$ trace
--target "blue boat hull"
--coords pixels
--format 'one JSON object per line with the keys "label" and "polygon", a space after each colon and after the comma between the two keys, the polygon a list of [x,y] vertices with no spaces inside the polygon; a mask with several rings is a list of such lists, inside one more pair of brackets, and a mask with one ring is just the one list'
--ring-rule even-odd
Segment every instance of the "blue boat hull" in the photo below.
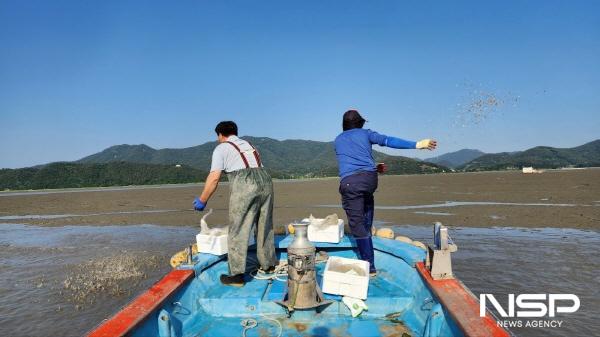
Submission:
{"label": "blue boat hull", "polygon": [[[278,280],[259,280],[248,276],[246,285],[241,288],[222,286],[219,281],[219,276],[228,272],[226,256],[221,257],[205,254],[198,254],[193,257],[193,265],[179,267],[181,274],[188,268],[194,273],[178,287],[162,297],[158,296],[155,305],[140,311],[142,317],[129,323],[126,335],[138,337],[156,336],[167,337],[217,336],[325,336],[423,336],[428,337],[473,335],[467,327],[448,311],[450,307],[441,303],[417,267],[425,258],[425,251],[410,244],[386,239],[374,238],[375,257],[379,274],[370,280],[367,299],[368,311],[364,311],[359,317],[353,318],[349,310],[341,301],[341,297],[325,294],[325,298],[333,301],[318,313],[314,310],[297,310],[289,318],[283,307],[274,302],[285,296],[286,283]],[[345,237],[340,244],[315,244],[318,250],[326,251],[330,256],[358,258],[353,242]],[[291,237],[277,237],[277,253],[280,260],[287,260],[286,249]],[[90,336],[101,336],[101,331],[110,331],[110,322],[91,332]],[[324,264],[317,264],[318,281],[320,285]],[[503,336],[503,330],[488,335]],[[116,336],[120,333],[112,329]]]}

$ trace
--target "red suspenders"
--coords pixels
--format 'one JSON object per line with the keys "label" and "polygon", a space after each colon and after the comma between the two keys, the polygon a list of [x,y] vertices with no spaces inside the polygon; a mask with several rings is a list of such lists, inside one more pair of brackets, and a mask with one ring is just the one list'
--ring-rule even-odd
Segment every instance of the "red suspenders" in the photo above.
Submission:
{"label": "red suspenders", "polygon": [[[230,141],[227,141],[227,143],[231,144],[239,153],[244,163],[246,168],[250,168],[249,162],[244,154],[237,145]],[[259,154],[255,147],[250,143],[248,141],[249,145],[253,148],[253,153],[255,157],[258,167],[262,166]]]}
{"label": "red suspenders", "polygon": [[262,167],[261,158],[260,160],[260,155],[254,146],[249,142],[248,141],[249,145],[253,148],[253,153],[255,157],[255,159],[257,163],[258,167]]}

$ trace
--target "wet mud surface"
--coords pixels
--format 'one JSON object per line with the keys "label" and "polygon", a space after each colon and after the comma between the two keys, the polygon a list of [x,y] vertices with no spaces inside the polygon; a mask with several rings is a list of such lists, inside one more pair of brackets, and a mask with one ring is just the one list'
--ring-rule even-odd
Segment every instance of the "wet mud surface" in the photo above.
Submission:
{"label": "wet mud surface", "polygon": [[100,257],[75,265],[72,269],[68,271],[68,275],[62,284],[64,291],[62,292],[70,303],[76,304],[76,308],[80,308],[85,305],[93,305],[98,297],[107,296],[113,297],[130,296],[131,290],[140,284],[144,280],[148,278],[147,271],[158,268],[161,261],[160,257],[154,255],[134,253],[126,251],[116,251],[113,255]]}
{"label": "wet mud surface", "polygon": [[[397,225],[408,224],[429,224],[437,220],[453,226],[479,227],[502,226],[525,227],[600,228],[600,169],[548,171],[541,174],[523,174],[519,172],[497,172],[396,176],[380,176],[378,189],[375,196],[377,209],[376,218]],[[192,199],[201,192],[202,185],[188,185],[154,186],[61,191],[7,192],[0,192],[0,223],[22,223],[43,226],[82,225],[110,225],[153,224],[175,226],[196,226],[200,220],[200,215],[192,210]],[[336,211],[343,218],[338,189],[338,178],[275,182],[275,201],[274,220],[281,232],[283,225],[313,214],[319,218]],[[227,221],[229,186],[222,182],[207,207],[215,209],[209,221],[223,223]]]}
{"label": "wet mud surface", "polygon": [[14,224],[0,225],[0,336],[80,336],[109,316],[159,279],[170,270],[169,259],[172,254],[187,244],[197,231],[192,228],[138,225],[134,226],[85,226],[43,227]]}

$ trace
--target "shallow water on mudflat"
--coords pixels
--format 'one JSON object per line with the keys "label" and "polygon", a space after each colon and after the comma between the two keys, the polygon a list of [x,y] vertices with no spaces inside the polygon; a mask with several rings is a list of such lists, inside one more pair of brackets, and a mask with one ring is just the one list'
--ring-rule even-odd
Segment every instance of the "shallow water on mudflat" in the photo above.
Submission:
{"label": "shallow water on mudflat", "polygon": [[[465,206],[516,206],[539,207],[598,207],[599,205],[560,203],[527,203],[505,202],[479,201],[440,201],[439,203],[418,205],[406,205],[392,206],[376,205],[374,209],[389,210],[403,210],[418,209],[458,207]],[[331,204],[325,204],[323,205],[315,205],[315,207],[328,208],[341,208],[341,205]]]}
{"label": "shallow water on mudflat", "polygon": [[[125,226],[84,226],[42,227],[13,224],[0,225],[0,336],[80,336],[113,313],[165,274],[170,268],[168,262],[171,255],[193,241],[199,228],[145,225]],[[504,305],[507,293],[574,293],[581,299],[581,308],[576,313],[555,317],[564,322],[561,328],[532,328],[512,329],[519,336],[593,336],[600,327],[595,316],[600,304],[598,291],[600,263],[592,249],[600,244],[600,232],[568,229],[470,228],[451,228],[451,236],[460,248],[453,256],[453,264],[456,275],[476,294],[493,293]],[[395,228],[397,234],[425,242],[431,242],[431,228],[419,226],[400,226]]]}
{"label": "shallow water on mudflat", "polygon": [[[600,273],[600,260],[594,250],[600,246],[600,232],[558,228],[510,228],[504,227],[482,228],[459,228],[451,227],[450,236],[458,247],[458,251],[452,255],[453,270],[460,280],[467,285],[478,298],[481,293],[493,294],[503,307],[507,308],[507,294],[575,294],[580,298],[581,306],[577,312],[569,314],[559,314],[555,317],[542,319],[563,321],[561,328],[542,328],[524,327],[510,329],[518,336],[578,336],[585,337],[598,335],[600,324],[596,316],[600,307]],[[399,226],[395,228],[397,235],[404,235],[423,242],[432,242],[432,228],[420,226]],[[507,318],[507,320],[521,320],[523,325],[528,321],[540,320],[540,318]],[[572,305],[566,301],[563,305]]]}
{"label": "shallow water on mudflat", "polygon": [[60,214],[38,215],[14,215],[0,216],[0,220],[19,220],[42,219],[56,219],[78,217],[98,216],[103,215],[119,215],[138,214],[142,214],[163,213],[184,211],[186,210],[170,210],[144,210],[128,211],[106,212],[99,213],[79,214]]}
{"label": "shallow water on mudflat", "polygon": [[146,225],[126,226],[84,226],[42,227],[3,223],[0,227],[0,336],[80,336],[109,316],[169,271],[169,259],[171,255],[193,241],[198,229],[193,228]]}

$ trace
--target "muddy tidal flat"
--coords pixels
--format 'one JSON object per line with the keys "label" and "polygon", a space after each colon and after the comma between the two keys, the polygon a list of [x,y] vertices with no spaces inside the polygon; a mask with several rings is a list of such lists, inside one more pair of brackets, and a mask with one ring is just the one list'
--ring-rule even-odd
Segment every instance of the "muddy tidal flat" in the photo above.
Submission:
{"label": "muddy tidal flat", "polygon": [[[191,243],[199,229],[200,213],[191,210],[191,200],[202,191],[202,184],[101,188],[63,190],[0,192],[0,336],[81,336],[146,289],[170,270],[169,259],[172,254]],[[582,170],[552,171],[534,175],[506,172],[404,176],[381,176],[376,197],[377,210],[375,216],[377,226],[391,226],[396,233],[424,242],[431,242],[431,223],[440,220],[451,227],[451,234],[459,249],[453,256],[453,266],[460,279],[476,294],[493,293],[504,306],[509,293],[571,293],[579,296],[582,305],[577,313],[559,317],[563,325],[559,328],[513,328],[516,336],[529,337],[594,336],[598,330],[597,310],[599,306],[598,277],[599,261],[591,248],[600,245],[600,169]],[[344,218],[337,189],[338,179],[328,179],[275,182],[276,201],[274,215],[279,230],[284,224],[310,215],[322,216],[335,212]],[[208,207],[215,209],[207,223],[214,225],[227,223],[228,185],[222,183]],[[233,336],[241,336],[241,328]]]}
{"label": "muddy tidal flat", "polygon": [[[600,228],[600,169],[553,170],[538,174],[523,174],[519,172],[495,172],[392,176],[380,175],[376,199],[376,219],[390,225],[419,225],[440,221],[450,226],[475,227],[518,227],[541,228],[546,227],[592,229]],[[41,226],[150,224],[174,226],[193,226],[199,224],[200,214],[191,209],[193,197],[201,193],[203,186],[199,184],[38,191],[0,192],[0,223],[17,223]],[[280,231],[284,224],[304,218],[311,214],[322,216],[332,213],[345,217],[340,205],[337,177],[327,179],[276,181],[274,219]],[[226,224],[229,189],[228,183],[222,183],[207,206],[215,211],[208,220],[209,224]]]}

